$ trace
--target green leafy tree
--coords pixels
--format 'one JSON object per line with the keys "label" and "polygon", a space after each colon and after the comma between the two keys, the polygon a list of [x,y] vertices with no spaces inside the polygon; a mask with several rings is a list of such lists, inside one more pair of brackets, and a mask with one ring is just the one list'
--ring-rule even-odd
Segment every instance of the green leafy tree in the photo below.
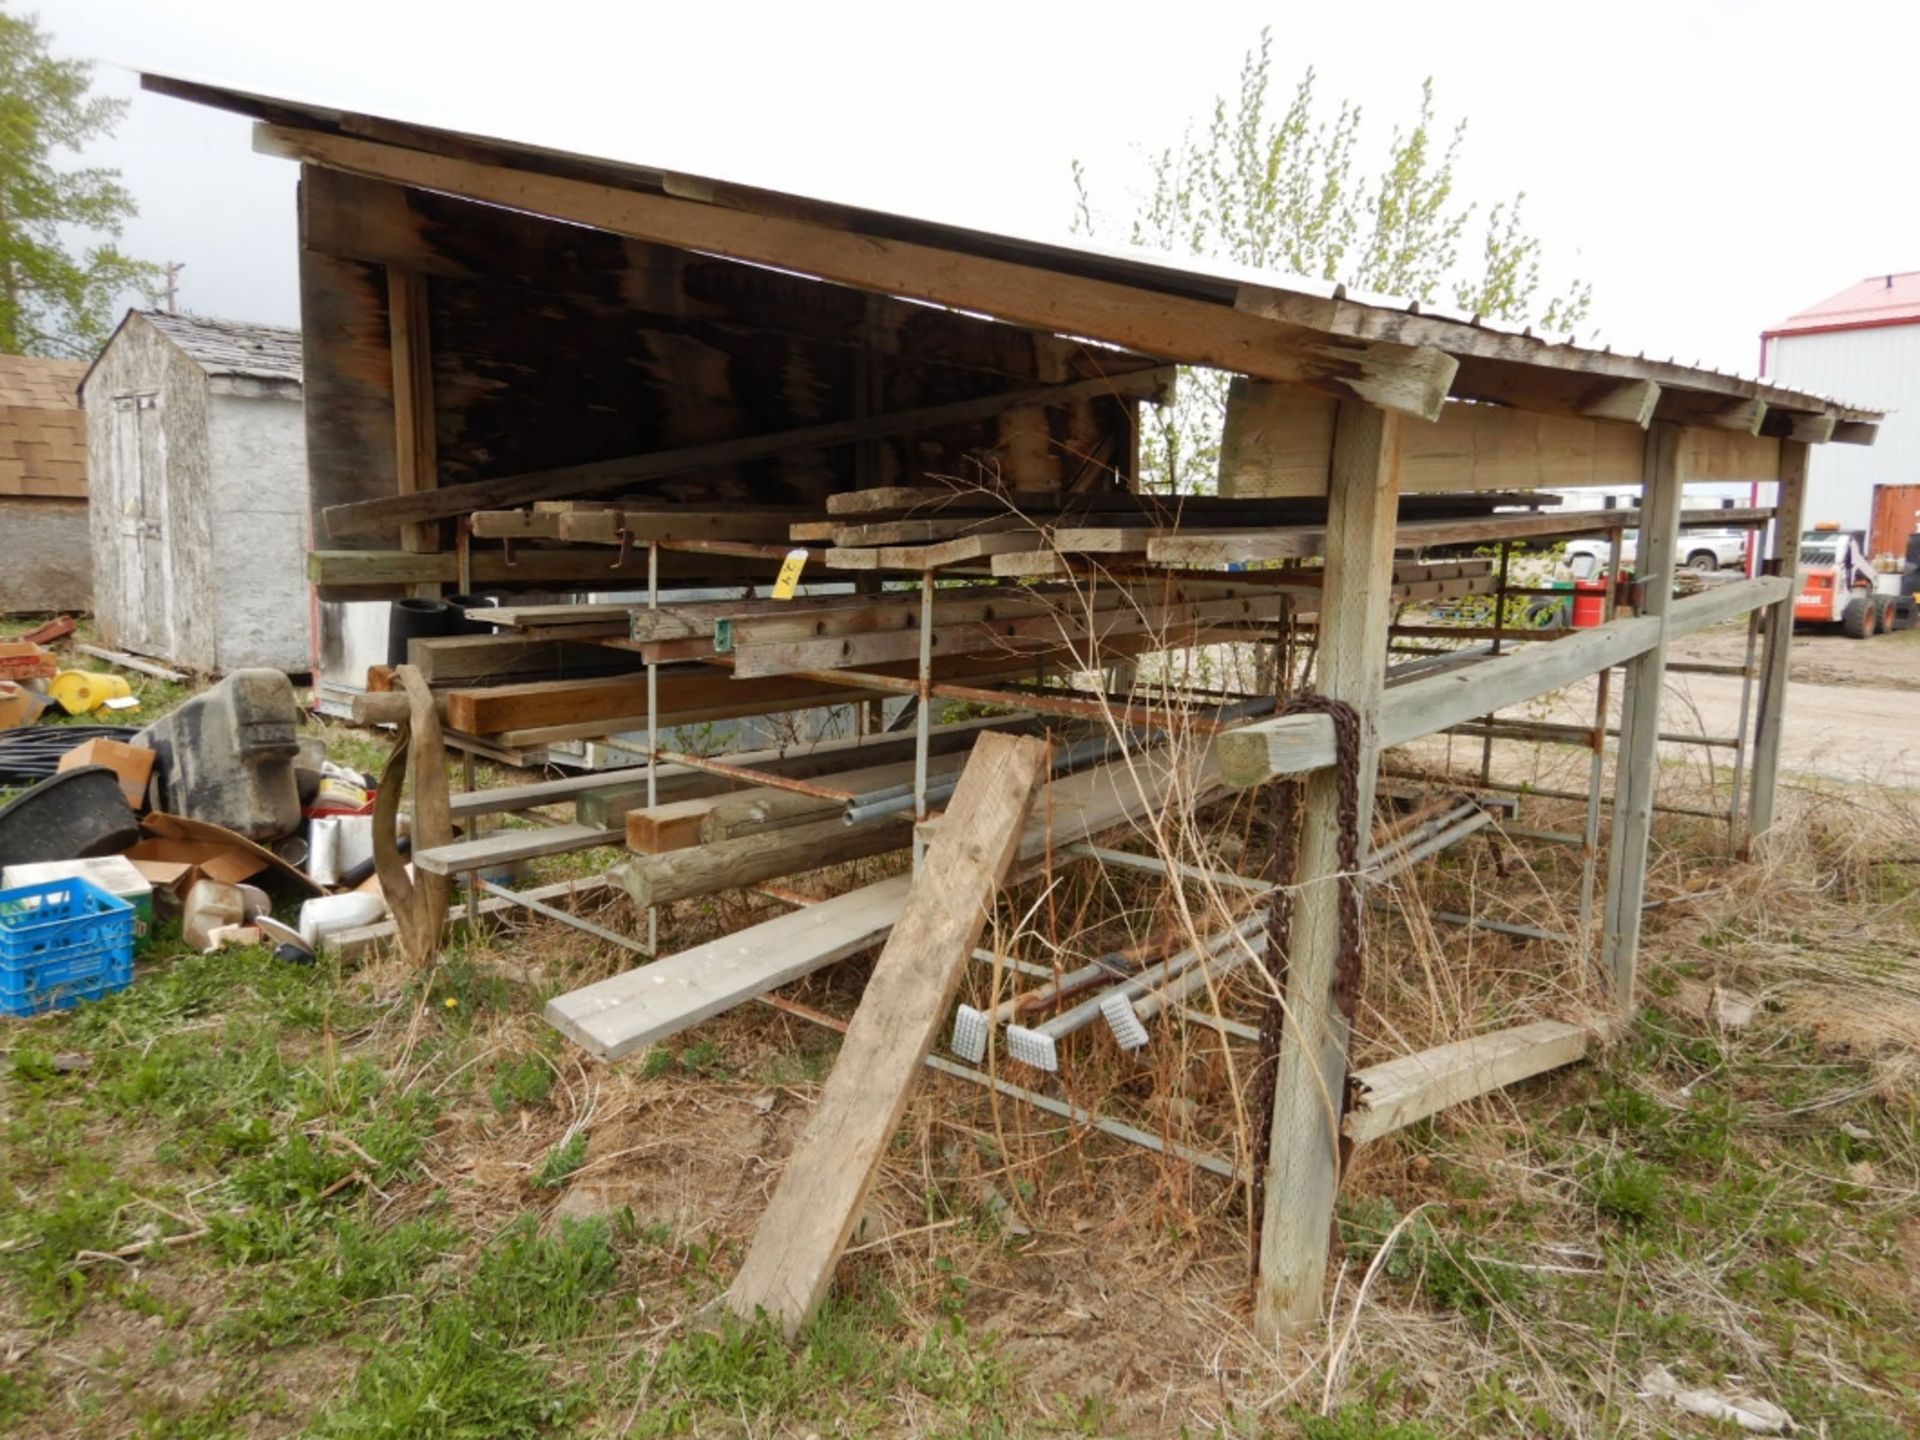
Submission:
{"label": "green leafy tree", "polygon": [[92,140],[109,135],[124,111],[125,101],[90,96],[91,63],[54,58],[36,18],[0,12],[0,352],[89,359],[108,335],[122,297],[133,291],[145,298],[155,295],[159,267],[129,258],[112,243],[137,208],[115,170],[93,167],[62,169],[55,161],[60,151],[77,152]]}
{"label": "green leafy tree", "polygon": [[[1432,81],[1425,82],[1411,125],[1395,128],[1377,177],[1361,174],[1362,111],[1345,101],[1329,119],[1323,111],[1310,67],[1276,116],[1271,79],[1271,31],[1243,60],[1236,93],[1218,97],[1208,118],[1150,160],[1148,189],[1122,233],[1134,245],[1239,266],[1288,272],[1430,305],[1443,297],[1463,313],[1563,334],[1575,334],[1590,308],[1590,287],[1577,281],[1553,296],[1543,296],[1543,245],[1525,229],[1523,191],[1481,212],[1454,194],[1454,173],[1466,132],[1464,121],[1446,131],[1436,120]],[[1191,494],[1212,488],[1229,377],[1209,370],[1183,371],[1176,403],[1149,413],[1142,448],[1143,479],[1153,488]],[[1099,236],[1110,229],[1092,203],[1085,168],[1075,161],[1075,232]]]}

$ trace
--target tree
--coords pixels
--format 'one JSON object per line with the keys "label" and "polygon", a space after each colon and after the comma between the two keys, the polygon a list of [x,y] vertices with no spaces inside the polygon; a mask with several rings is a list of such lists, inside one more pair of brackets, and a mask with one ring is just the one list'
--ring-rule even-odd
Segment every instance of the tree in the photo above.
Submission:
{"label": "tree", "polygon": [[[61,170],[53,157],[110,134],[126,108],[125,101],[90,96],[91,63],[54,58],[35,17],[0,13],[0,352],[91,359],[110,331],[120,298],[130,291],[152,298],[160,268],[130,258],[111,243],[137,208],[115,170],[93,167]],[[89,232],[105,238],[95,243],[84,238]]]}
{"label": "tree", "polygon": [[[1237,95],[1217,97],[1208,122],[1150,160],[1150,187],[1127,228],[1127,239],[1142,247],[1253,268],[1280,270],[1431,305],[1441,294],[1464,313],[1570,335],[1585,321],[1591,289],[1580,281],[1542,302],[1543,248],[1524,228],[1524,191],[1489,208],[1480,227],[1478,257],[1463,259],[1462,249],[1475,230],[1478,207],[1454,197],[1454,171],[1465,135],[1465,121],[1444,132],[1436,124],[1432,80],[1425,82],[1411,126],[1395,128],[1378,178],[1355,175],[1363,112],[1345,101],[1330,120],[1320,113],[1314,69],[1307,69],[1278,120],[1270,114],[1271,30],[1266,30],[1242,63]],[[1152,488],[1190,494],[1212,488],[1229,378],[1215,371],[1183,371],[1175,404],[1150,413],[1142,447],[1143,480]],[[1085,168],[1074,162],[1075,232],[1096,236],[1105,228],[1091,201]]]}

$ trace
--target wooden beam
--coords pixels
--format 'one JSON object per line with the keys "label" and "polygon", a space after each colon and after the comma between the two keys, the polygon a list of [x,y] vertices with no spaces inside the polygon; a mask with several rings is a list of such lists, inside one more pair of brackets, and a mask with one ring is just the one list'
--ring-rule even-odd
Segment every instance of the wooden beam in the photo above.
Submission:
{"label": "wooden beam", "polygon": [[415,638],[409,642],[407,659],[430,683],[442,685],[510,676],[537,677],[583,676],[637,670],[636,657],[628,651],[580,641],[527,638],[513,635],[460,635]]}
{"label": "wooden beam", "polygon": [[1655,412],[1655,419],[1688,427],[1720,430],[1737,434],[1758,435],[1768,408],[1765,402],[1757,398],[1669,388],[1663,391]]}
{"label": "wooden beam", "polygon": [[666,509],[613,507],[557,515],[559,538],[570,543],[623,544],[662,540],[721,540],[760,541],[772,544],[787,542],[792,523],[817,512],[810,507],[756,506],[719,511],[685,505]]}
{"label": "wooden beam", "polygon": [[[402,495],[415,495],[438,487],[437,427],[426,277],[402,267],[388,267],[389,342],[391,354],[396,485]],[[401,527],[401,548],[411,552],[430,552],[442,549],[439,525],[430,523]],[[426,582],[415,589],[437,597],[439,582]]]}
{"label": "wooden beam", "polygon": [[1611,976],[1614,1004],[1621,1015],[1631,1014],[1635,1004],[1636,960],[1658,768],[1659,713],[1663,688],[1667,626],[1678,552],[1682,493],[1688,477],[1682,429],[1659,422],[1647,437],[1647,473],[1643,491],[1643,516],[1635,562],[1636,581],[1644,587],[1639,614],[1660,626],[1655,644],[1627,664],[1622,699],[1621,737],[1616,757],[1616,792],[1610,836],[1601,959]]}
{"label": "wooden beam", "polygon": [[[476,547],[470,553],[471,579],[476,586],[521,586],[553,589],[557,583],[574,588],[607,589],[611,580],[646,583],[647,555],[641,548],[621,561],[598,551],[517,548],[510,564],[506,551]],[[307,577],[322,590],[322,599],[355,599],[354,590],[458,582],[458,558],[451,552],[417,554],[396,550],[316,550],[307,554]],[[662,582],[708,581],[770,583],[777,566],[756,558],[667,552],[658,557]]]}
{"label": "wooden beam", "polygon": [[1017,408],[1057,405],[1099,396],[1132,398],[1161,393],[1171,381],[1171,367],[1035,387],[877,416],[838,421],[532,473],[473,481],[434,491],[392,496],[328,507],[322,514],[329,537],[377,533],[392,527],[532,501],[630,487],[692,471],[725,468],[802,449],[822,448],[989,418]]}
{"label": "wooden beam", "polygon": [[1586,1056],[1592,1039],[1587,1029],[1557,1021],[1540,1021],[1473,1037],[1357,1070],[1352,1075],[1355,1100],[1343,1123],[1344,1134],[1355,1143],[1373,1141],[1448,1108],[1539,1074],[1577,1062]]}
{"label": "wooden beam", "polygon": [[1652,380],[1595,376],[1462,355],[1451,393],[1454,398],[1498,404],[1520,410],[1601,420],[1643,428],[1651,421],[1662,390]]}
{"label": "wooden beam", "polygon": [[1769,410],[1759,433],[1781,439],[1810,444],[1825,443],[1834,437],[1838,423],[1833,415],[1822,413],[1798,412],[1781,409]]}
{"label": "wooden beam", "polygon": [[[1791,406],[1806,396],[1766,383],[1676,363],[1581,347],[1570,340],[1557,342],[1532,335],[1420,312],[1417,308],[1390,307],[1353,300],[1341,294],[1313,294],[1248,283],[1240,287],[1235,306],[1245,312],[1357,338],[1440,348],[1462,361],[1487,360],[1599,377],[1649,380],[1661,386],[1664,393],[1684,391]],[[1834,402],[1826,408],[1840,419],[1878,423],[1878,412],[1859,410]]]}
{"label": "wooden beam", "polygon": [[1365,865],[1381,741],[1373,722],[1382,698],[1403,426],[1397,415],[1357,404],[1343,404],[1336,424],[1330,492],[1327,568],[1317,663],[1320,693],[1353,705],[1362,717],[1352,777],[1317,770],[1305,784],[1290,952],[1283,972],[1285,1021],[1274,1063],[1273,1100],[1255,1295],[1255,1332],[1269,1345],[1315,1321],[1320,1309],[1340,1166],[1339,1123],[1346,1090],[1350,1023],[1337,995],[1341,925],[1340,795],[1349,779],[1358,789],[1359,863]]}
{"label": "wooden beam", "polygon": [[263,123],[254,130],[256,150],[370,177],[459,195],[676,247],[805,273],[863,290],[944,305],[1047,331],[1096,339],[1173,359],[1320,389],[1431,419],[1440,411],[1457,366],[1451,357],[1437,350],[1329,336],[1309,327],[1274,322],[1218,303],[1141,290],[1133,286],[760,213]]}
{"label": "wooden beam", "polygon": [[499,830],[482,837],[416,850],[412,853],[412,863],[421,870],[435,875],[453,875],[526,860],[624,843],[624,832],[617,829],[601,829],[575,824],[562,824],[535,828]]}
{"label": "wooden beam", "polygon": [[820,1304],[906,1107],[913,1083],[947,1015],[963,971],[993,910],[997,888],[1011,864],[1027,811],[1046,768],[1048,747],[1037,740],[987,736],[976,746],[867,986],[822,1094],[792,1154],[726,1298],[731,1310],[749,1320],[765,1312],[791,1340]]}
{"label": "wooden beam", "polygon": [[640,909],[717,893],[906,848],[911,842],[910,816],[902,815],[849,826],[839,815],[828,821],[647,854],[634,854],[613,869],[613,873]]}
{"label": "wooden beam", "polygon": [[[1126,604],[1076,612],[1071,605],[1014,618],[936,624],[931,637],[935,656],[990,652],[1010,655],[1054,653],[1071,646],[1087,661],[1097,660],[1099,649],[1120,636],[1178,634],[1199,626],[1273,621],[1281,614],[1285,593],[1272,587],[1249,595],[1165,604]],[[920,652],[919,632],[896,631],[863,635],[831,635],[813,639],[750,645],[735,642],[735,676],[743,678],[839,668],[864,669],[879,664],[912,659]]]}
{"label": "wooden beam", "polygon": [[868,949],[888,935],[903,906],[911,877],[900,875],[836,896],[557,997],[546,1003],[545,1019],[595,1058],[613,1062],[657,1041],[834,962]]}
{"label": "wooden beam", "polygon": [[[1382,747],[1402,745],[1552,692],[1646,653],[1660,635],[1660,621],[1651,616],[1623,618],[1546,643],[1532,644],[1500,656],[1478,660],[1460,671],[1415,680],[1386,690],[1378,720]],[[1324,716],[1302,715],[1259,721],[1219,735],[1213,743],[1225,784],[1255,786],[1279,775],[1299,773],[1334,764],[1333,730]],[[1694,633],[1759,608],[1792,601],[1792,583],[1782,577],[1760,577],[1723,586],[1675,602],[1665,622],[1670,638]]]}
{"label": "wooden beam", "polygon": [[[1410,428],[1404,440],[1402,494],[1629,485],[1639,481],[1639,438],[1634,427],[1617,421],[1489,404],[1449,403],[1431,427]],[[1239,499],[1325,495],[1333,432],[1334,402],[1313,392],[1239,378],[1231,385],[1218,471],[1220,494]],[[1631,398],[1636,404],[1646,397],[1636,388]]]}
{"label": "wooden beam", "polygon": [[1782,443],[1778,478],[1778,514],[1774,536],[1774,567],[1790,588],[1767,615],[1751,764],[1751,788],[1743,850],[1765,846],[1774,821],[1789,671],[1801,536],[1804,530],[1810,450],[1805,442],[1789,441]]}
{"label": "wooden beam", "polygon": [[1880,427],[1876,424],[1866,422],[1847,420],[1841,420],[1836,423],[1831,439],[1835,443],[1842,443],[1869,446],[1875,443]]}

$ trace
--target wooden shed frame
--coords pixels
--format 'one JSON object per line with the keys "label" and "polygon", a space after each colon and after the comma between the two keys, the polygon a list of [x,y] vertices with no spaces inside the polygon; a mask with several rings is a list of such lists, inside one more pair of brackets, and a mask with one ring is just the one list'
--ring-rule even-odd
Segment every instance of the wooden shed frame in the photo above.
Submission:
{"label": "wooden shed frame", "polygon": [[[1337,784],[1356,781],[1368,815],[1382,751],[1619,668],[1624,691],[1599,951],[1620,1017],[1632,1012],[1668,640],[1743,615],[1759,647],[1758,689],[1739,845],[1764,845],[1773,823],[1809,446],[1873,442],[1878,413],[1708,369],[1578,346],[1292,279],[1183,265],[1143,254],[1046,244],[148,75],[146,88],[254,117],[256,150],[300,161],[307,181],[303,236],[351,234],[355,212],[316,213],[320,195],[349,200],[363,182],[498,207],[668,250],[812,277],[889,303],[917,302],[1047,335],[1101,342],[1124,357],[1099,377],[1060,371],[968,400],[963,414],[892,416],[866,408],[782,435],[733,434],[684,454],[595,457],[595,465],[449,481],[436,459],[436,410],[418,274],[390,256],[388,334],[337,336],[307,315],[309,395],[351,356],[390,360],[393,466],[375,491],[364,476],[331,474],[323,433],[313,431],[318,534],[385,546],[354,550],[318,541],[310,572],[324,595],[371,596],[411,588],[586,579],[577,559],[557,553],[524,570],[463,527],[450,554],[438,523],[475,511],[772,455],[799,445],[858,444],[907,426],[978,420],[1105,395],[1150,396],[1174,362],[1233,372],[1222,496],[1325,497],[1326,522],[1211,534],[1165,524],[1143,538],[1145,567],[1192,572],[1235,562],[1322,557],[1318,690],[1360,713],[1360,752],[1351,776],[1337,776],[1333,724],[1325,714],[1282,714],[1221,731],[1199,788],[1306,776],[1300,867],[1267,1173],[1256,1305],[1257,1330],[1274,1338],[1313,1320],[1321,1303],[1343,1138],[1360,1141],[1585,1053],[1588,1037],[1571,1026],[1524,1026],[1349,1074],[1346,1020],[1335,997]],[[1593,629],[1387,688],[1385,672],[1396,544],[1597,534],[1641,533],[1630,610]],[[1773,542],[1756,574],[1681,601],[1671,598],[1688,481],[1774,483],[1776,500],[1731,517]],[[930,666],[934,574],[945,563],[992,560],[991,549],[933,542],[879,551],[878,568],[921,577],[921,650],[916,672],[824,671],[814,693],[944,693]],[[1598,487],[1639,486],[1639,508],[1410,522],[1397,517],[1404,494]],[[645,542],[621,549],[613,569],[658,587],[678,560],[767,559],[745,547]],[[1596,725],[1588,846],[1597,838],[1602,718]],[[377,363],[360,379],[376,391],[388,383]],[[924,787],[927,727],[923,706],[918,751]]]}

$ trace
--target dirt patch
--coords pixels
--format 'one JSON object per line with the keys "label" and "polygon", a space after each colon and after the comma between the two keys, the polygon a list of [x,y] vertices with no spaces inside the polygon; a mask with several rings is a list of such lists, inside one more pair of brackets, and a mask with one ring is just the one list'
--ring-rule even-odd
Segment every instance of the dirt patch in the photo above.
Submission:
{"label": "dirt patch", "polygon": [[[1831,629],[1797,628],[1791,649],[1790,681],[1801,684],[1862,686],[1920,691],[1920,627],[1863,640],[1851,640]],[[1747,636],[1744,625],[1730,625],[1684,637],[1669,644],[1668,660],[1738,665],[1745,660]]]}

